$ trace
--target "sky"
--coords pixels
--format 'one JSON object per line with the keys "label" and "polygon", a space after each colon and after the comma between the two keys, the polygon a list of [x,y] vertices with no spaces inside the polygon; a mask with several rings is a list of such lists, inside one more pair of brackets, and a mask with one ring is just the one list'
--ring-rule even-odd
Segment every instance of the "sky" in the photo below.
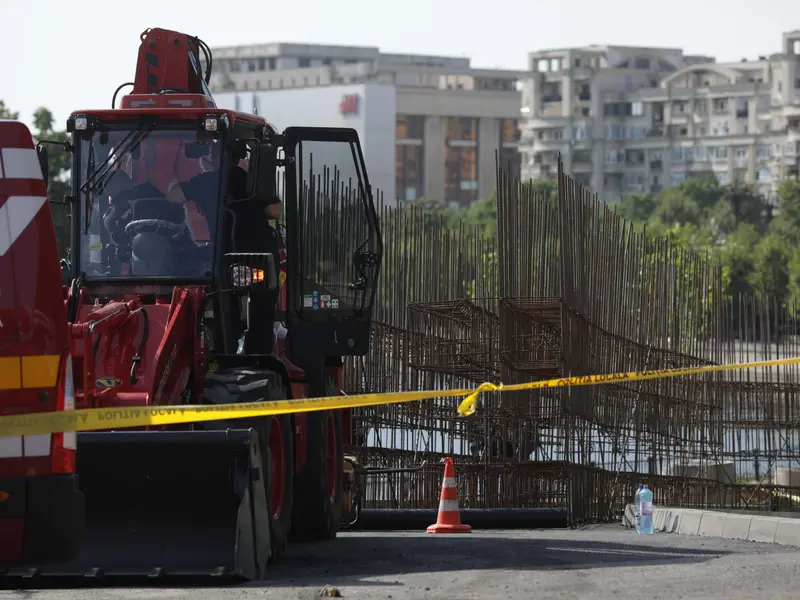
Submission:
{"label": "sky", "polygon": [[116,86],[133,78],[141,32],[150,27],[172,29],[201,37],[210,47],[253,43],[288,42],[379,46],[383,51],[471,57],[473,66],[525,69],[528,53],[542,49],[597,44],[681,47],[686,53],[716,56],[720,63],[779,52],[782,32],[800,29],[800,0],[673,0],[661,3],[624,0],[491,0],[406,0],[402,2],[306,0],[296,2],[223,2],[207,0],[138,0],[132,4],[85,0],[0,0],[0,98],[28,124],[35,109],[43,105],[53,111],[60,129],[72,110],[109,107]]}

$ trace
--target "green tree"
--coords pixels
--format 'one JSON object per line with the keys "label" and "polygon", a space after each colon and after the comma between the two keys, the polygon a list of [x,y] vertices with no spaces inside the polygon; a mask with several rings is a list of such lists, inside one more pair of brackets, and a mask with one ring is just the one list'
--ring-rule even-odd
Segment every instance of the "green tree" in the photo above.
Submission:
{"label": "green tree", "polygon": [[5,104],[3,100],[0,100],[0,119],[15,120],[19,119],[19,112],[12,112]]}

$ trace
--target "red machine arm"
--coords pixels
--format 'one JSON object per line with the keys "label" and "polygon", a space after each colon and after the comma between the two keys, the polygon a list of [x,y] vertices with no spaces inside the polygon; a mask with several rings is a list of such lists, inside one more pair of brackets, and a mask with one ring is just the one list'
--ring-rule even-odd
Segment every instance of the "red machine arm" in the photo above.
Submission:
{"label": "red machine arm", "polygon": [[211,56],[207,46],[198,38],[177,32],[158,28],[146,29],[142,34],[137,63],[133,94],[151,94],[166,90],[212,96],[207,86],[208,80],[203,75],[199,58],[201,49],[205,55],[207,74],[211,71]]}

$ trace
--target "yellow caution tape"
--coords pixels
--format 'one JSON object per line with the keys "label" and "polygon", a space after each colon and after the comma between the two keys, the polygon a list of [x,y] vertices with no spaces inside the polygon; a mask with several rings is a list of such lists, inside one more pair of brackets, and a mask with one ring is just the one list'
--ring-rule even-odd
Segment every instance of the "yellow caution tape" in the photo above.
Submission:
{"label": "yellow caution tape", "polygon": [[227,419],[259,417],[283,414],[375,406],[419,401],[436,398],[464,398],[457,408],[459,416],[468,416],[476,413],[479,394],[488,391],[504,392],[636,381],[723,371],[800,364],[800,357],[738,364],[567,377],[535,382],[505,385],[501,383],[483,383],[475,389],[434,390],[310,398],[224,405],[196,405],[85,409],[63,412],[53,412],[0,416],[0,437],[78,431],[90,431],[179,424]]}
{"label": "yellow caution tape", "polygon": [[[560,387],[595,385],[655,379],[715,372],[796,364],[800,364],[800,357],[784,359],[779,359],[755,362],[673,369],[628,372],[624,373],[579,376],[560,378],[541,381],[506,385],[502,384],[484,383],[462,401],[458,407],[458,414],[462,416],[472,415],[477,407],[477,399],[480,393],[486,391],[498,391],[503,392],[529,390]],[[0,432],[2,427],[0,423]]]}

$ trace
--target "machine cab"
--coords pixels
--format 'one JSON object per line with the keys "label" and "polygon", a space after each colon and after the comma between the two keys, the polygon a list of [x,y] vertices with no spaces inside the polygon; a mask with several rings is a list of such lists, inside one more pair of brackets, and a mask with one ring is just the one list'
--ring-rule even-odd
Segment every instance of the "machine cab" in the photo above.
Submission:
{"label": "machine cab", "polygon": [[213,239],[217,229],[220,193],[225,182],[226,134],[216,121],[200,113],[191,118],[171,119],[145,113],[135,117],[103,112],[72,115],[67,128],[73,135],[73,212],[72,277],[82,277],[87,285],[96,282],[201,283],[210,284],[213,279],[215,257]]}
{"label": "machine cab", "polygon": [[141,110],[134,119],[124,111],[96,111],[90,114],[74,114],[67,125],[73,136],[74,189],[72,275],[87,283],[159,283],[227,287],[237,231],[247,224],[236,222],[236,204],[261,201],[274,196],[283,203],[287,268],[281,283],[285,288],[287,328],[292,346],[298,354],[305,348],[331,356],[357,355],[366,353],[382,249],[378,220],[357,132],[353,129],[291,127],[279,135],[252,117],[230,111],[185,109],[179,119]]}

